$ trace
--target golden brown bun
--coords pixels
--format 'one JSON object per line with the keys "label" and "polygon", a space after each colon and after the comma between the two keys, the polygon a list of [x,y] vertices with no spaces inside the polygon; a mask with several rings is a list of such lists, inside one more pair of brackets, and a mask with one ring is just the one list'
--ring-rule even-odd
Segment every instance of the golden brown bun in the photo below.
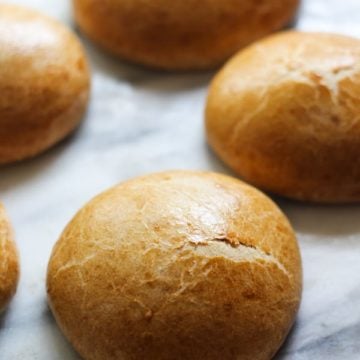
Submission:
{"label": "golden brown bun", "polygon": [[19,6],[0,4],[0,164],[12,162],[33,156],[45,150],[66,136],[77,126],[83,115],[87,105],[89,89],[89,72],[83,49],[76,37],[60,23],[34,11]]}
{"label": "golden brown bun", "polygon": [[240,48],[263,36],[281,28],[291,21],[299,5],[299,0],[266,0],[261,2],[252,0],[186,0],[73,0],[76,20],[83,32],[100,45],[116,55],[135,62],[149,66],[170,70],[181,70],[210,68],[220,64]]}
{"label": "golden brown bun", "polygon": [[238,54],[222,69],[213,82],[209,93],[206,111],[206,122],[208,141],[218,155],[242,177],[256,186],[292,198],[320,202],[354,202],[360,199],[360,40],[333,34],[284,32],[254,44]]}
{"label": "golden brown bun", "polygon": [[299,249],[292,229],[286,218],[271,200],[257,190],[235,179],[220,174],[195,172],[165,172],[135,179],[119,185],[101,194],[88,203],[68,225],[54,249],[49,263],[47,282],[49,303],[59,325],[79,353],[87,360],[140,360],[147,359],[269,360],[281,345],[293,322],[300,302],[302,277]]}
{"label": "golden brown bun", "polygon": [[13,238],[13,233],[8,219],[6,215],[5,210],[0,202],[0,313],[2,312],[14,294],[17,286],[19,274],[19,266],[18,255]]}

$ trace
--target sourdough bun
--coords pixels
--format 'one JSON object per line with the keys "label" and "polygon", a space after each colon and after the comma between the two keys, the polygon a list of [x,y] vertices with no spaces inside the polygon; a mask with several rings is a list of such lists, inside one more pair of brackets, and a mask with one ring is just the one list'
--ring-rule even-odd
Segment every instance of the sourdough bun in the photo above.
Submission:
{"label": "sourdough bun", "polygon": [[145,65],[170,70],[181,70],[210,68],[220,64],[240,48],[261,37],[281,28],[292,20],[300,0],[265,0],[260,2],[251,0],[201,0],[174,0],[170,2],[166,0],[73,0],[76,20],[83,32],[96,42],[111,52],[121,57]]}
{"label": "sourdough bun", "polygon": [[0,313],[2,312],[14,294],[17,286],[19,274],[19,268],[18,255],[13,238],[13,232],[3,206],[0,203]]}
{"label": "sourdough bun", "polygon": [[215,78],[210,89],[206,111],[206,124],[208,141],[217,154],[245,180],[263,189],[291,198],[319,202],[352,202],[360,200],[360,41],[349,37],[331,34],[319,33],[285,32],[253,44],[230,60]]}
{"label": "sourdough bun", "polygon": [[45,150],[66,136],[77,126],[83,115],[87,105],[89,89],[89,73],[83,49],[75,35],[58,22],[34,11],[21,7],[13,5],[0,4],[0,164],[12,162],[33,156]]}
{"label": "sourdough bun", "polygon": [[54,249],[49,263],[47,282],[49,304],[61,329],[83,358],[89,360],[182,359],[267,360],[271,358],[283,342],[295,318],[301,295],[301,260],[294,233],[286,218],[271,200],[255,189],[235,179],[214,173],[182,172],[168,172],[138,178],[119,185],[101,194],[88,203],[68,225]]}

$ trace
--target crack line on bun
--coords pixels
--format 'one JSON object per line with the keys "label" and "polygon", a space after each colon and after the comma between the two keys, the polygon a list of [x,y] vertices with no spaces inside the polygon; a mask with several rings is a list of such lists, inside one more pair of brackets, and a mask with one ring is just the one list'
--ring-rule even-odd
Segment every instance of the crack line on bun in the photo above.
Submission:
{"label": "crack line on bun", "polygon": [[290,279],[291,275],[282,263],[273,255],[260,249],[254,245],[246,243],[237,239],[233,240],[225,236],[220,236],[195,242],[191,241],[188,244],[197,252],[206,257],[217,257],[222,256],[227,259],[236,262],[256,262],[263,261],[267,263],[273,264]]}

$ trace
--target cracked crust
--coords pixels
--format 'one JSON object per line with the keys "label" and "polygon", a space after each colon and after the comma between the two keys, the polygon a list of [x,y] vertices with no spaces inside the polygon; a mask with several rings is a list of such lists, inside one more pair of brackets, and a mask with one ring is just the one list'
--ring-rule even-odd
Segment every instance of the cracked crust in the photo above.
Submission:
{"label": "cracked crust", "polygon": [[247,48],[232,59],[215,78],[210,89],[206,111],[206,124],[208,141],[218,155],[242,177],[253,184],[266,190],[296,199],[320,202],[360,202],[360,40],[333,34],[290,32],[284,32],[261,41]]}
{"label": "cracked crust", "polygon": [[82,208],[66,228],[55,246],[48,266],[47,287],[49,304],[61,329],[80,354],[87,360],[180,359],[269,360],[282,344],[294,320],[300,302],[302,277],[300,254],[293,230],[285,217],[271,200],[255,189],[235,179],[220,174],[196,172],[168,172],[141,177],[121,184],[99,195]]}
{"label": "cracked crust", "polygon": [[0,4],[0,160],[0,164],[13,162],[34,156],[50,147],[68,135],[79,123],[87,106],[89,91],[89,72],[83,49],[75,35],[58,22],[32,10],[14,5]]}
{"label": "cracked crust", "polygon": [[299,0],[238,0],[189,0],[185,1],[179,0],[172,1],[169,7],[169,0],[73,0],[76,20],[83,32],[100,45],[120,57],[145,65],[170,70],[182,70],[211,68],[220,64],[242,47],[272,32],[280,29],[291,21],[299,5]]}
{"label": "cracked crust", "polygon": [[18,254],[16,248],[13,238],[13,232],[12,230],[4,208],[0,202],[0,313],[2,312],[13,296],[16,290],[19,274]]}

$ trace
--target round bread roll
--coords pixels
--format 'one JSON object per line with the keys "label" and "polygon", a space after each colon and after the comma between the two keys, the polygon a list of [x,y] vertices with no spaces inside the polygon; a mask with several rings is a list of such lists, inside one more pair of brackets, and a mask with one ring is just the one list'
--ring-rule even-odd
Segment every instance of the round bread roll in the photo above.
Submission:
{"label": "round bread roll", "polygon": [[360,41],[346,36],[318,33],[284,32],[261,41],[249,47],[230,60],[215,78],[210,89],[206,111],[206,124],[208,141],[217,154],[244,179],[261,188],[293,199],[331,203],[360,201]]}
{"label": "round bread roll", "polygon": [[220,64],[240,48],[259,38],[283,27],[291,21],[299,5],[299,0],[265,0],[261,1],[245,0],[186,0],[74,0],[75,18],[83,32],[100,45],[118,56],[145,65],[170,70],[181,70],[210,68]]}
{"label": "round bread roll", "polygon": [[2,312],[14,294],[17,286],[19,274],[19,266],[18,255],[13,238],[13,232],[3,206],[0,202],[0,313]]}
{"label": "round bread roll", "polygon": [[300,302],[302,277],[300,254],[294,233],[286,218],[271,200],[255,189],[233,178],[213,173],[189,172],[165,172],[131,180],[109,190],[90,201],[69,224],[54,248],[48,267],[47,286],[50,306],[61,329],[85,360],[181,359],[268,360],[274,355],[284,340],[294,320]]}
{"label": "round bread roll", "polygon": [[0,4],[0,164],[9,163],[33,156],[45,150],[66,136],[77,126],[83,115],[87,105],[89,90],[89,72],[83,49],[75,35],[58,22],[34,11],[21,7],[13,5]]}

